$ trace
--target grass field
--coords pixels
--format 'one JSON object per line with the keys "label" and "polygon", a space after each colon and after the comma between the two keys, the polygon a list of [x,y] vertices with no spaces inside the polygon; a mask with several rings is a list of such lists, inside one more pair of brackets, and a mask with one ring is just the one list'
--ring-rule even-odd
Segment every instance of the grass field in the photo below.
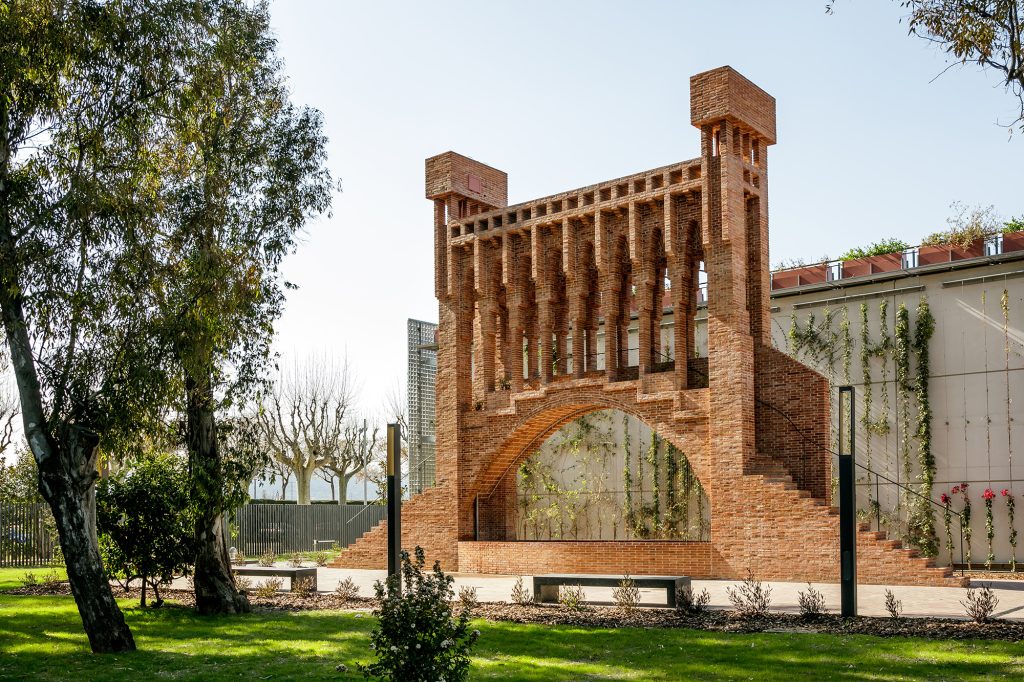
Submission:
{"label": "grass field", "polygon": [[[534,680],[626,680],[753,679],[759,680],[828,679],[877,680],[935,679],[940,680],[1024,679],[1024,649],[1017,643],[980,641],[936,641],[795,633],[734,634],[686,630],[621,628],[612,630],[485,622],[476,622],[483,635],[474,651],[472,679]],[[134,601],[121,601],[140,650],[132,655],[91,655],[71,597],[28,597],[0,594],[0,679],[65,680],[123,680],[146,679],[199,680],[348,680],[361,679],[354,664],[369,661],[368,634],[373,624],[372,617],[349,612],[325,611],[257,613],[242,617],[201,617],[184,608],[141,609]],[[0,590],[19,586],[24,569],[0,569]],[[347,673],[335,670],[340,663],[348,667]],[[34,569],[38,577],[50,569]]]}

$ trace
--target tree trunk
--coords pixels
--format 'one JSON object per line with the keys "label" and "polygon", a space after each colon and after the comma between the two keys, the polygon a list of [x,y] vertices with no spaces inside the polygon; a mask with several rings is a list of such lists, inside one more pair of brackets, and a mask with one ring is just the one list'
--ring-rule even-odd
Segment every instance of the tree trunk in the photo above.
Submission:
{"label": "tree trunk", "polygon": [[297,491],[297,505],[307,505],[311,504],[311,482],[314,475],[314,471],[308,471],[300,468],[296,471]]}
{"label": "tree trunk", "polygon": [[193,499],[198,511],[195,529],[196,553],[194,583],[197,610],[202,614],[243,613],[250,611],[247,597],[237,591],[231,570],[223,524],[224,489],[221,460],[216,431],[212,392],[207,370],[199,382],[191,376],[186,377],[186,408],[187,412],[186,431]]}
{"label": "tree trunk", "polygon": [[339,481],[339,486],[338,501],[339,505],[346,505],[347,503],[348,486],[352,477],[339,475],[338,477]]}
{"label": "tree trunk", "polygon": [[[98,438],[95,433],[77,426],[65,426],[59,439],[54,437],[43,407],[42,394],[28,331],[17,273],[14,269],[14,245],[6,210],[0,205],[0,309],[18,389],[25,435],[38,467],[40,492],[51,508],[55,521],[72,591],[93,653],[123,652],[136,650],[133,637],[114,598],[99,554],[95,521],[95,481]],[[0,181],[0,195],[4,185]]]}
{"label": "tree trunk", "polygon": [[40,492],[50,505],[57,527],[72,592],[93,652],[104,653],[132,651],[136,649],[133,637],[113,596],[102,562],[97,543],[94,481],[98,439],[95,434],[75,426],[67,426],[63,430],[58,453],[54,453],[40,463]]}

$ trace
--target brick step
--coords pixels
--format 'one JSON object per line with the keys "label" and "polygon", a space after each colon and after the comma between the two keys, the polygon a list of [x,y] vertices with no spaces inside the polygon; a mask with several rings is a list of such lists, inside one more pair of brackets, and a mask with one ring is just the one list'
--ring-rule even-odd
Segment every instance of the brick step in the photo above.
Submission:
{"label": "brick step", "polygon": [[[937,567],[933,558],[921,557],[919,550],[912,548],[905,548],[901,540],[888,538],[887,532],[872,530],[870,523],[858,523],[858,554],[864,553],[869,556],[877,552],[882,552],[875,560],[885,563],[892,561],[906,564],[905,574],[919,576],[921,583],[940,583],[962,585],[965,581],[955,576],[951,567]],[[793,489],[784,481],[773,480],[762,476],[762,480],[779,496],[790,496],[794,515],[807,522],[816,517],[823,523],[822,532],[834,532],[836,521],[830,519],[840,514],[837,506],[827,506],[824,500],[812,497],[807,491]]]}

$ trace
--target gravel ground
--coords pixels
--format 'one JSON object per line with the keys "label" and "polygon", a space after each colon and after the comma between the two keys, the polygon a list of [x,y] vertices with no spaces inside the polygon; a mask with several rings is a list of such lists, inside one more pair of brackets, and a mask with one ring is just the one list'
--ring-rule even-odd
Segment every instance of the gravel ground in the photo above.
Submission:
{"label": "gravel ground", "polygon": [[[626,611],[614,607],[591,606],[581,610],[571,610],[559,605],[519,604],[488,602],[473,608],[473,616],[489,620],[531,624],[566,625],[605,628],[627,627],[660,628],[686,628],[722,632],[788,632],[873,635],[887,637],[917,637],[939,640],[986,639],[1012,641],[1024,641],[1024,623],[1003,621],[980,624],[960,619],[938,618],[892,618],[860,617],[846,620],[832,613],[811,620],[794,614],[773,613],[755,618],[741,618],[732,612],[720,609],[711,609],[699,615],[687,615],[670,609],[643,607]],[[346,598],[334,593],[320,592],[304,595],[281,591],[269,597],[250,592],[249,597],[254,612],[332,610],[371,611],[376,605],[376,600],[362,597]],[[17,588],[4,593],[17,595],[71,595],[67,583]],[[185,590],[164,590],[160,595],[173,603],[166,608],[189,608],[195,605],[193,592]],[[117,598],[139,599],[139,591],[114,587]]]}

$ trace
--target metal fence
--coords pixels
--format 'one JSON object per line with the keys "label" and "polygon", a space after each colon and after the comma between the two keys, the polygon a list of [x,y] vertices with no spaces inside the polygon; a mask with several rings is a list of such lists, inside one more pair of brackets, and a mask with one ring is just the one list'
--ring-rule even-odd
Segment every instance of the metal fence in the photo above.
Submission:
{"label": "metal fence", "polygon": [[325,504],[303,505],[268,504],[249,504],[238,509],[234,519],[237,530],[237,536],[233,534],[228,542],[242,551],[249,557],[256,557],[268,552],[277,554],[291,552],[306,552],[318,549],[326,549],[335,544],[341,547],[348,546],[387,517],[387,510],[385,505],[329,505]]}
{"label": "metal fence", "polygon": [[58,544],[55,527],[50,510],[46,504],[22,504],[0,503],[0,567],[40,566],[48,564],[54,559],[54,551]]}

